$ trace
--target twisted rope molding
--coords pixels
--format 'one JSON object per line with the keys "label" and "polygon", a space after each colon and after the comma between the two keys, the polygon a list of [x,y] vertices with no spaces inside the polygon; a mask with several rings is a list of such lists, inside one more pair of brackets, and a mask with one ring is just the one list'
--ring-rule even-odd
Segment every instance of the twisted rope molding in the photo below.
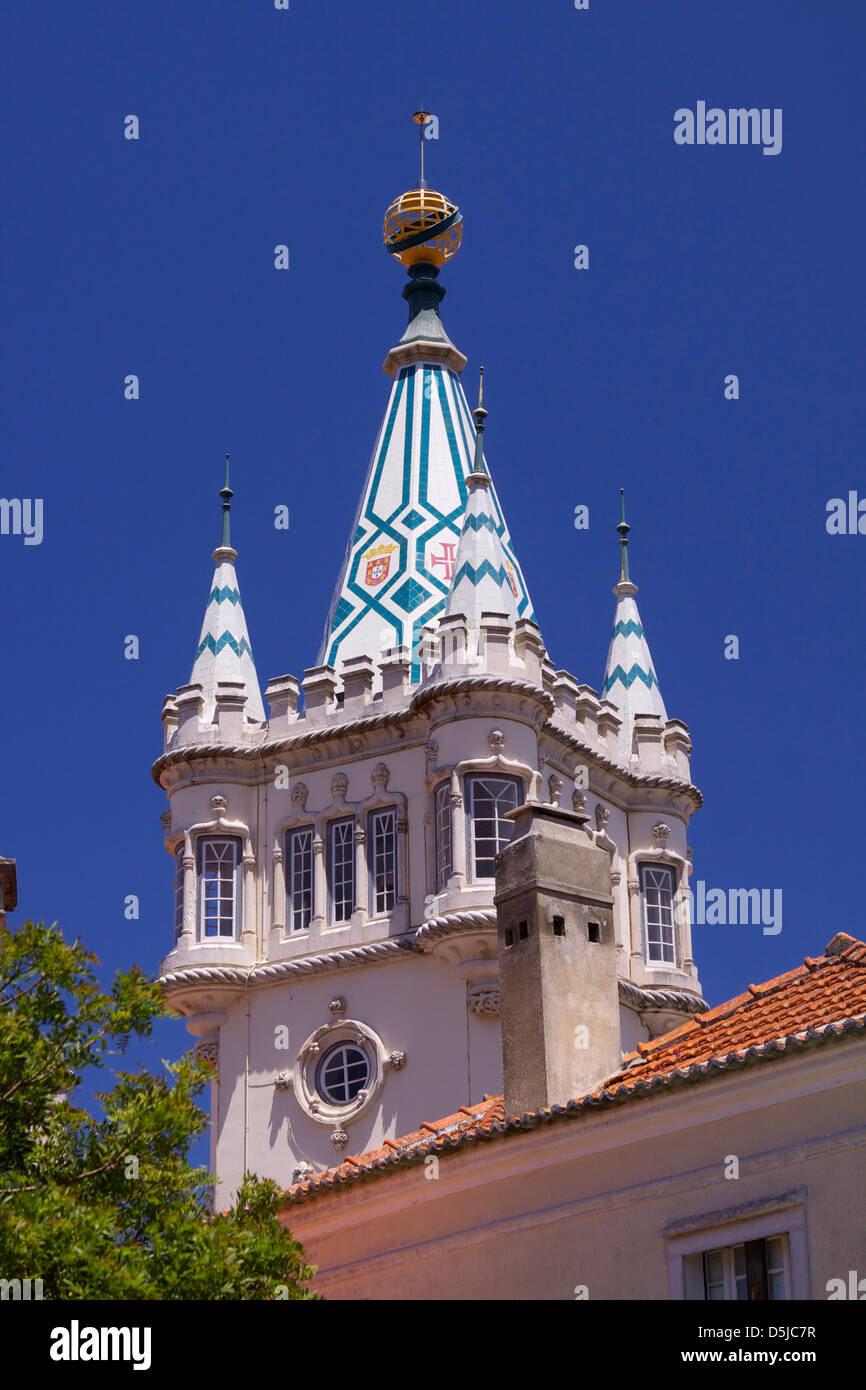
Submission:
{"label": "twisted rope molding", "polygon": [[452,912],[428,919],[416,929],[414,935],[420,950],[445,936],[465,930],[488,928],[495,931],[497,924],[495,908]]}
{"label": "twisted rope molding", "polygon": [[[349,969],[365,963],[395,961],[408,954],[428,951],[435,942],[446,936],[482,928],[495,932],[497,925],[495,909],[451,912],[429,919],[411,932],[384,941],[291,960],[256,965],[247,969],[225,966],[182,967],[158,978],[163,989],[188,987],[192,985],[232,985],[240,987]],[[687,990],[643,988],[618,977],[617,982],[620,1002],[637,1009],[663,1008],[691,1014],[705,1012],[709,1007],[703,999]]]}
{"label": "twisted rope molding", "polygon": [[687,990],[644,988],[624,979],[618,979],[619,993],[621,1001],[628,1005],[641,1009],[668,1008],[693,1014],[707,1011],[709,1006],[703,998]]}
{"label": "twisted rope molding", "polygon": [[299,977],[339,970],[374,961],[395,960],[406,954],[418,952],[413,933],[380,942],[292,960],[256,965],[245,969],[223,966],[181,967],[160,977],[158,982],[163,988],[186,987],[192,984],[226,984],[243,986],[248,983],[253,985],[286,978]]}

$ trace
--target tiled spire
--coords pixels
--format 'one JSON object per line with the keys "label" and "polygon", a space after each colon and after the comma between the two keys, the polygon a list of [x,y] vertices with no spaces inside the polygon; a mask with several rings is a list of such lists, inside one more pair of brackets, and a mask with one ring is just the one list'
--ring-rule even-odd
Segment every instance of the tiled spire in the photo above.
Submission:
{"label": "tiled spire", "polygon": [[[387,245],[413,246],[404,256],[413,258],[403,295],[409,305],[409,323],[401,339],[390,351],[383,367],[394,383],[374,450],[327,620],[317,664],[334,666],[339,678],[344,663],[363,654],[376,661],[378,654],[400,646],[412,650],[412,683],[421,680],[419,649],[425,631],[443,616],[454,576],[456,555],[468,502],[468,477],[473,471],[474,432],[471,414],[459,379],[467,360],[447,336],[440,317],[440,303],[446,291],[437,278],[442,257],[429,247],[417,262],[419,233]],[[533,619],[532,605],[495,491],[487,478],[486,504],[510,580],[517,592],[514,602],[518,618]],[[322,545],[333,545],[337,500],[323,516]],[[456,211],[436,225],[452,236]],[[423,195],[440,202],[439,194]],[[406,197],[418,201],[418,191]]]}
{"label": "tiled spire", "polygon": [[212,553],[216,565],[190,682],[201,686],[204,703],[203,718],[208,721],[213,715],[218,684],[225,682],[242,683],[247,700],[245,713],[253,722],[265,723],[265,714],[234,565],[238,555],[230,543],[230,503],[233,493],[229,486],[229,456],[226,454],[226,480],[220,495],[222,499],[222,530],[221,545]]}
{"label": "tiled spire", "polygon": [[468,497],[444,616],[464,615],[471,626],[477,627],[484,612],[505,613],[512,622],[517,622],[519,592],[513,568],[504,551],[491,498],[492,481],[484,459],[483,435],[487,413],[483,406],[483,370],[482,366],[478,406],[473,413],[476,427],[473,469],[466,479]]}
{"label": "tiled spire", "polygon": [[636,715],[649,714],[660,716],[666,722],[667,716],[635,598],[638,588],[629,578],[628,549],[628,535],[630,528],[625,519],[624,493],[621,489],[621,520],[617,528],[620,536],[621,562],[620,580],[613,590],[617,600],[614,624],[602,688],[602,697],[614,705],[623,717],[622,739],[625,747],[630,748],[633,722]]}

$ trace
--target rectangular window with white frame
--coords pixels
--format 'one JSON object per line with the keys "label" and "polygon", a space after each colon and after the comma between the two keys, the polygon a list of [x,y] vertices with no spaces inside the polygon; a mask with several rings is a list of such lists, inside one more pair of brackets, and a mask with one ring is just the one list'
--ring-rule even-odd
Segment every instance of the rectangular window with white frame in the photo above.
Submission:
{"label": "rectangular window with white frame", "polygon": [[646,962],[650,964],[676,965],[676,948],[674,911],[675,883],[674,871],[670,866],[661,864],[641,864],[640,869],[641,895]]}
{"label": "rectangular window with white frame", "polygon": [[371,915],[378,916],[389,912],[393,909],[396,899],[397,858],[396,851],[396,811],[394,807],[371,812],[369,816],[367,838],[370,875],[370,893]]}
{"label": "rectangular window with white frame", "polygon": [[452,818],[450,782],[444,782],[435,791],[435,845],[436,867],[436,892],[444,892],[452,873]]}
{"label": "rectangular window with white frame", "polygon": [[304,931],[309,928],[312,915],[313,877],[313,826],[306,826],[288,831],[286,838],[286,882],[288,919],[291,931]]}
{"label": "rectangular window with white frame", "polygon": [[726,1210],[675,1218],[659,1232],[666,1242],[670,1297],[675,1300],[704,1301],[801,1301],[810,1297],[809,1255],[806,1222],[806,1189],[801,1187],[768,1196],[756,1197]]}
{"label": "rectangular window with white frame", "polygon": [[197,850],[199,883],[199,940],[233,940],[239,938],[241,926],[241,841],[234,837],[209,837],[198,840]]}
{"label": "rectangular window with white frame", "polygon": [[355,887],[354,818],[329,821],[327,829],[327,877],[331,920],[336,924],[350,921],[354,908]]}
{"label": "rectangular window with white frame", "polygon": [[787,1238],[784,1234],[726,1246],[722,1246],[686,1257],[686,1281],[692,1298],[708,1301],[781,1301],[790,1299],[790,1266]]}

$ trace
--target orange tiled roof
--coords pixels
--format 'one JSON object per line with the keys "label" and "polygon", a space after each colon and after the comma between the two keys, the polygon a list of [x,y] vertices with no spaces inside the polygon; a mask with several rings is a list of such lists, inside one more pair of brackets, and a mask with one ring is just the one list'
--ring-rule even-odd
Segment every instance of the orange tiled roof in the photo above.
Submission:
{"label": "orange tiled roof", "polygon": [[443,1155],[466,1145],[529,1129],[556,1119],[574,1117],[590,1110],[635,1099],[680,1084],[695,1082],[726,1071],[803,1050],[845,1036],[866,1033],[866,943],[840,932],[828,945],[822,957],[805,959],[803,965],[760,985],[749,985],[747,992],[687,1021],[675,1030],[639,1047],[624,1059],[623,1068],[595,1090],[562,1106],[551,1106],[528,1115],[506,1117],[502,1097],[491,1097],[435,1122],[426,1122],[416,1131],[331,1167],[288,1189],[285,1199],[295,1202],[420,1161],[430,1154]]}

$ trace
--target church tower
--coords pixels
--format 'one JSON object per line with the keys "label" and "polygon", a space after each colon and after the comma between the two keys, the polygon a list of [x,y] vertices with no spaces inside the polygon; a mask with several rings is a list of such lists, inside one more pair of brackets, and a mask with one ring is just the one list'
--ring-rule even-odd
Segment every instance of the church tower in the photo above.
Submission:
{"label": "church tower", "polygon": [[152,773],[168,795],[164,844],[174,863],[174,942],[162,964],[163,990],[216,1069],[212,1089],[212,1165],[229,1195],[247,1169],[283,1183],[411,1131],[429,1115],[448,1114],[503,1089],[495,860],[512,838],[520,807],[547,807],[549,824],[577,816],[586,862],[605,867],[604,937],[612,1018],[604,1057],[615,1057],[703,1008],[689,932],[687,824],[701,799],[689,775],[690,742],[686,725],[667,718],[628,577],[625,513],[614,632],[601,694],[554,664],[547,652],[507,525],[484,446],[487,418],[481,394],[470,412],[461,381],[467,360],[443,328],[439,273],[460,247],[464,223],[456,203],[426,185],[420,183],[390,205],[384,224],[384,247],[407,271],[408,326],[383,363],[392,384],[314,666],[269,681],[262,701],[230,543],[228,473],[221,493],[223,530],[190,682],[164,701],[164,750]]}

